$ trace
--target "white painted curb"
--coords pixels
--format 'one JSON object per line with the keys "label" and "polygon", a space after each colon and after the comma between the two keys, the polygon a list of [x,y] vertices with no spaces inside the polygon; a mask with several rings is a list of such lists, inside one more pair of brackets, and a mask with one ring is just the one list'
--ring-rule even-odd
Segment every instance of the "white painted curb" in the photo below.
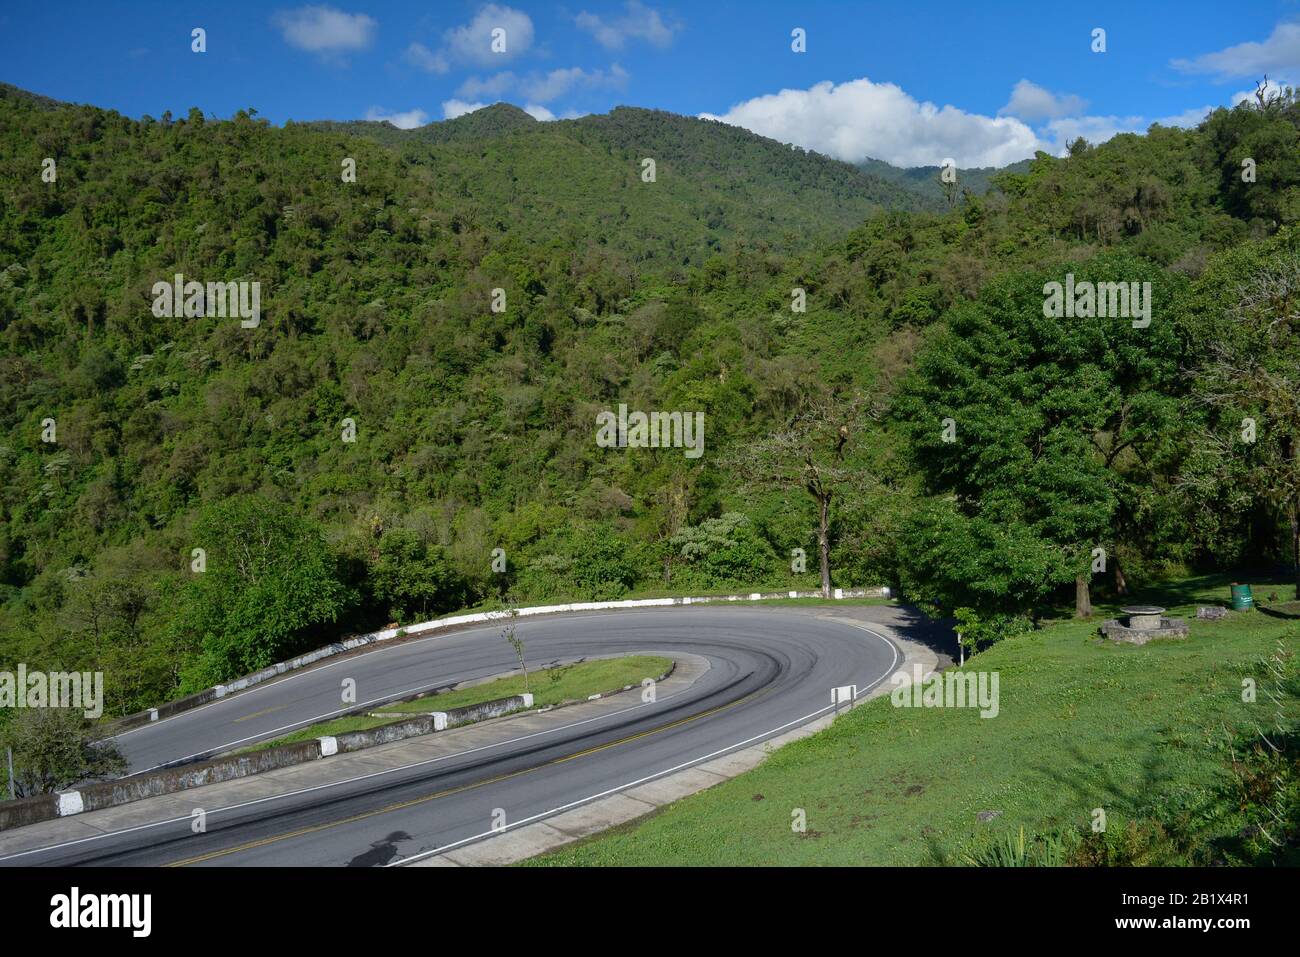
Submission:
{"label": "white painted curb", "polygon": [[84,810],[84,801],[79,791],[58,792],[58,816],[65,816],[74,815],[80,813]]}

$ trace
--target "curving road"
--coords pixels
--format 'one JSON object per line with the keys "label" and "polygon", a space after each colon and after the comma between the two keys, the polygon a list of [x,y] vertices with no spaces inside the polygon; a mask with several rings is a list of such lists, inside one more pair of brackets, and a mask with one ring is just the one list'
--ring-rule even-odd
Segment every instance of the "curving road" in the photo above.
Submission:
{"label": "curving road", "polygon": [[[627,704],[597,718],[567,722],[561,709],[546,730],[396,768],[356,773],[344,779],[267,799],[207,808],[207,832],[194,835],[188,816],[11,854],[0,850],[0,864],[188,865],[378,865],[463,845],[489,835],[495,815],[517,824],[788,730],[827,710],[832,686],[856,683],[861,695],[887,678],[902,660],[897,648],[879,632],[789,608],[716,606],[593,613],[518,620],[530,667],[590,656],[643,653],[705,658],[710,666],[692,684],[649,704],[633,693],[618,697]],[[295,673],[117,738],[134,771],[202,756],[286,732],[342,710],[340,690],[345,678],[355,680],[358,704],[509,671],[516,662],[497,625],[387,646]]]}

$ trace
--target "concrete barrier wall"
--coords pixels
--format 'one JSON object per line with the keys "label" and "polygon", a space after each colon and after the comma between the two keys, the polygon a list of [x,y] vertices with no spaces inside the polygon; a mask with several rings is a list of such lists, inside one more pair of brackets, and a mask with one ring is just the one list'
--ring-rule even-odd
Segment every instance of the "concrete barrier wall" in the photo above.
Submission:
{"label": "concrete barrier wall", "polygon": [[107,722],[99,726],[106,736],[112,736],[150,723],[206,704],[219,697],[215,688],[208,688],[200,692],[162,704],[156,708],[150,709]]}
{"label": "concrete barrier wall", "polygon": [[446,711],[414,716],[409,720],[389,724],[374,728],[342,734],[335,736],[337,752],[344,753],[445,729],[518,711],[532,706],[533,696],[529,694],[496,699]]}
{"label": "concrete barrier wall", "polygon": [[37,796],[9,801],[0,802],[0,830],[21,826],[55,818],[58,814],[59,801],[57,795],[39,795]]}
{"label": "concrete barrier wall", "polygon": [[318,759],[321,755],[320,741],[312,739],[241,754],[218,758],[196,764],[145,773],[125,778],[85,785],[77,789],[81,796],[82,810],[89,811],[255,774]]}
{"label": "concrete barrier wall", "polygon": [[336,736],[303,741],[87,785],[62,793],[0,803],[0,830],[63,816],[110,807],[316,760],[330,754],[350,752],[524,709],[533,705],[532,695],[518,695],[437,713],[442,721],[428,713],[375,728]]}
{"label": "concrete barrier wall", "polygon": [[410,719],[369,729],[346,733],[335,736],[338,752],[344,753],[430,733],[436,730],[434,717],[427,714],[413,717]]}
{"label": "concrete barrier wall", "polygon": [[497,699],[446,711],[448,728],[460,725],[503,715],[531,707],[533,703],[533,695],[527,694]]}

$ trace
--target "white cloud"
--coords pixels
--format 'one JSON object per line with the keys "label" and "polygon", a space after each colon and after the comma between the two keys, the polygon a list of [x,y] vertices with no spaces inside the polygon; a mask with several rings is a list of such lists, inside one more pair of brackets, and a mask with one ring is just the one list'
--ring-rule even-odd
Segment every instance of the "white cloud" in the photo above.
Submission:
{"label": "white cloud", "polygon": [[442,53],[434,53],[422,44],[417,42],[412,42],[407,48],[404,55],[408,62],[427,72],[442,74],[448,73],[451,65]]}
{"label": "white cloud", "polygon": [[1295,71],[1300,70],[1300,22],[1284,22],[1276,25],[1269,37],[1263,42],[1245,42],[1190,59],[1175,59],[1170,64],[1183,73],[1216,74],[1222,79],[1246,76],[1260,76],[1265,73]]}
{"label": "white cloud", "polygon": [[485,96],[499,98],[516,88],[520,79],[513,73],[507,71],[482,79],[472,77],[463,82],[456,91],[458,97],[469,98],[481,97]]}
{"label": "white cloud", "polygon": [[621,50],[629,39],[639,39],[661,48],[671,45],[674,33],[682,27],[677,21],[666,22],[658,11],[646,6],[637,0],[629,0],[625,4],[625,15],[607,20],[584,10],[575,19],[577,26],[582,30],[591,34],[599,44],[610,50]]}
{"label": "white cloud", "polygon": [[784,142],[793,143],[853,163],[872,156],[900,166],[938,165],[946,157],[954,157],[961,167],[1002,166],[1031,156],[1044,145],[1031,128],[1014,117],[993,118],[916,100],[892,83],[874,83],[865,78],[837,84],[825,80],[806,90],[787,90],[742,102],[720,116],[701,114],[702,118],[720,120]]}
{"label": "white cloud", "polygon": [[[1087,103],[1078,97],[1054,94],[1024,79],[1012,91],[1010,102],[994,117],[964,111],[956,107],[918,101],[893,83],[875,83],[865,78],[837,84],[825,80],[806,90],[785,90],[739,103],[721,116],[705,113],[700,118],[719,120],[783,142],[792,143],[854,164],[870,156],[903,167],[940,165],[950,156],[962,168],[1006,165],[1033,156],[1038,150],[1061,156],[1079,135],[1095,145],[1124,132],[1145,133],[1151,125],[1190,127],[1198,124],[1213,107],[1203,106],[1173,116],[1151,119],[1139,115],[1119,116],[1082,115]],[[1031,117],[1047,121],[1031,126]]]}
{"label": "white cloud", "polygon": [[[405,58],[414,65],[428,72],[444,74],[455,64],[470,64],[482,66],[501,63],[523,54],[533,46],[534,30],[532,20],[526,13],[506,6],[488,4],[480,9],[470,22],[445,31],[441,48],[433,52],[421,43],[411,43],[405,52]],[[500,53],[493,50],[493,30],[504,30],[504,48]]]}
{"label": "white cloud", "polygon": [[456,91],[458,97],[468,99],[487,97],[499,98],[515,91],[530,101],[542,103],[550,102],[574,91],[607,88],[624,88],[630,75],[620,66],[616,64],[606,70],[599,69],[588,71],[578,67],[557,69],[546,73],[536,72],[523,76],[507,71],[481,79],[476,77],[468,78]]}
{"label": "white cloud", "polygon": [[1012,115],[1028,122],[1082,114],[1087,106],[1087,101],[1075,95],[1065,95],[1055,94],[1023,78],[1014,87],[1009,102],[998,111],[998,115]]}
{"label": "white cloud", "polygon": [[545,107],[540,105],[530,103],[523,108],[525,112],[532,116],[536,119],[543,122],[556,120],[555,114]]}
{"label": "white cloud", "polygon": [[449,120],[484,108],[489,104],[481,102],[468,102],[458,99],[450,99],[442,103],[444,119]]}
{"label": "white cloud", "polygon": [[324,6],[305,6],[278,13],[274,19],[286,42],[295,47],[309,52],[326,55],[354,52],[368,48],[373,41],[378,22],[365,14],[349,14],[335,8]]}
{"label": "white cloud", "polygon": [[385,121],[400,129],[413,129],[427,124],[429,120],[428,114],[424,111],[419,109],[414,109],[404,112],[390,113],[380,107],[370,107],[365,116],[366,121]]}

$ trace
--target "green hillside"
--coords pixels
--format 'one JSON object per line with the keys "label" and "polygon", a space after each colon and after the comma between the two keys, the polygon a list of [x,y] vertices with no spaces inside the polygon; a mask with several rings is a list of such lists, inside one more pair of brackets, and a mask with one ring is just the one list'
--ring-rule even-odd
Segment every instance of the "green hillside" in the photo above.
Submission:
{"label": "green hillside", "polygon": [[[935,166],[900,168],[880,160],[868,158],[858,163],[858,167],[868,174],[902,186],[916,193],[937,207],[946,200],[943,185],[940,179],[941,167]],[[994,186],[994,177],[1001,173],[1023,174],[1029,171],[1032,160],[1025,160],[1003,167],[989,167],[958,169],[955,174],[957,191],[967,190],[977,196],[986,195]]]}
{"label": "green hillside", "polygon": [[504,103],[497,103],[453,119],[431,123],[414,130],[402,130],[386,121],[314,121],[298,124],[317,130],[369,137],[391,145],[401,145],[413,142],[438,143],[496,137],[517,129],[525,129],[536,125],[538,121],[519,107]]}
{"label": "green hillside", "polygon": [[[695,265],[737,240],[746,239],[791,252],[809,242],[834,238],[879,210],[915,210],[928,205],[913,191],[822,155],[787,146],[725,124],[651,110],[619,106],[608,114],[543,123],[509,104],[499,103],[457,118],[403,131],[384,123],[310,123],[308,129],[367,137],[397,149],[405,163],[428,170],[440,195],[454,194],[471,202],[498,231],[507,226],[516,238],[545,243],[561,232],[567,247],[587,243],[620,249],[635,261],[658,269]],[[644,159],[655,161],[655,182],[642,182]]]}
{"label": "green hillside", "polygon": [[[817,584],[820,539],[836,585],[889,581],[933,607],[966,609],[990,641],[1071,596],[1098,538],[1133,582],[1179,567],[1290,561],[1289,420],[1267,395],[1217,388],[1209,342],[1240,345],[1226,360],[1285,378],[1298,353],[1250,282],[1296,255],[1298,108],[1290,101],[1214,113],[1200,130],[1156,129],[1057,159],[1043,155],[941,214],[896,183],[720,124],[634,108],[554,124],[526,122],[504,107],[435,133],[358,124],[270,126],[253,116],[130,119],[95,107],[55,105],[3,88],[0,107],[0,658],[32,667],[104,670],[111,714],[132,710],[354,631],[500,599],[609,598],[636,592]],[[1121,324],[1042,319],[1042,286],[1065,275],[1151,281],[1159,308],[1149,336]],[[680,448],[605,449],[596,442],[597,415],[619,408],[703,413],[703,455]],[[261,320],[154,314],[154,285],[178,274],[204,282],[260,282]],[[1247,411],[1269,426],[1244,462],[1203,440],[1238,427]],[[945,457],[938,423],[954,414],[963,440]],[[1242,150],[1259,160],[1257,189],[1239,183]],[[656,159],[656,182],[641,180],[643,158]],[[829,488],[826,525],[819,537],[818,501]],[[57,159],[56,181],[41,178],[45,157]]]}

